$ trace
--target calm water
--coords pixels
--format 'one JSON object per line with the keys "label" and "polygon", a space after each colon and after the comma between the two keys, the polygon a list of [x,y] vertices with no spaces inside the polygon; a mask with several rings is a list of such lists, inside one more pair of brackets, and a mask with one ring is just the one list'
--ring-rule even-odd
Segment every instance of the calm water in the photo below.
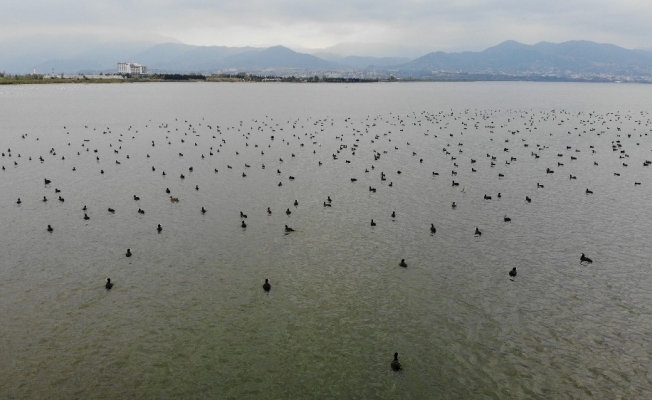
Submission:
{"label": "calm water", "polygon": [[[652,158],[652,86],[520,83],[407,84],[154,84],[34,86],[0,87],[0,188],[0,394],[2,398],[588,398],[646,398],[652,383],[650,221],[652,217],[652,168],[642,164]],[[388,365],[397,351],[404,371],[394,374]],[[579,264],[581,252],[594,259],[591,265]],[[273,284],[269,295],[261,289],[265,277]],[[103,288],[107,276],[116,284],[110,292]],[[519,275],[511,281],[507,272],[517,266]],[[166,188],[180,201],[171,204]],[[248,214],[242,229],[240,212]],[[333,207],[322,205],[330,195]],[[296,231],[284,234],[286,223]],[[409,268],[397,266],[404,257]]]}

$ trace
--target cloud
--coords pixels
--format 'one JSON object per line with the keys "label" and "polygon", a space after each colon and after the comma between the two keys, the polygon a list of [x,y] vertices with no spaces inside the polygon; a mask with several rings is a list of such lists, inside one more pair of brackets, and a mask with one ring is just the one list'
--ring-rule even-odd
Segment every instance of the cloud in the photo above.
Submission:
{"label": "cloud", "polygon": [[550,0],[546,2],[514,0],[404,0],[343,0],[321,1],[295,0],[134,0],[130,1],[98,0],[62,0],[55,2],[48,0],[0,0],[0,39],[18,38],[37,33],[52,35],[82,35],[112,38],[170,37],[189,44],[240,46],[267,46],[279,44],[305,48],[322,48],[341,43],[368,42],[418,47],[430,51],[480,50],[508,39],[529,43],[544,41],[589,40],[612,43],[631,48],[649,45],[652,29],[652,2],[631,0],[610,1],[598,0]]}

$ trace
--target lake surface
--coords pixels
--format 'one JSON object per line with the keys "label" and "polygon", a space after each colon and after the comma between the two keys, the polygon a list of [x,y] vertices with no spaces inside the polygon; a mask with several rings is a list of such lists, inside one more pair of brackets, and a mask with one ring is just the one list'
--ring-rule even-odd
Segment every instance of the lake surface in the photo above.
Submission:
{"label": "lake surface", "polygon": [[[652,85],[541,83],[250,84],[170,83],[158,84],[0,86],[0,247],[0,398],[539,398],[646,398],[652,385],[652,271],[651,267],[652,169],[643,163],[652,159]],[[397,351],[403,370],[394,373],[388,365]],[[266,277],[273,286],[268,294],[261,288]],[[110,291],[103,287],[108,276],[115,285]],[[512,280],[507,273],[515,266],[519,274]],[[594,263],[579,263],[582,252]]]}

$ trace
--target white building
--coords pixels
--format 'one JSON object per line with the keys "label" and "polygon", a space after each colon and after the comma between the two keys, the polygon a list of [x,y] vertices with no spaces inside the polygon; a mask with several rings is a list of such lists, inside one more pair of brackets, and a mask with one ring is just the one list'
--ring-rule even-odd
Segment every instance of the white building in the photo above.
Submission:
{"label": "white building", "polygon": [[117,65],[119,74],[125,74],[140,75],[147,74],[147,68],[146,66],[131,62],[127,63],[128,62],[119,62]]}

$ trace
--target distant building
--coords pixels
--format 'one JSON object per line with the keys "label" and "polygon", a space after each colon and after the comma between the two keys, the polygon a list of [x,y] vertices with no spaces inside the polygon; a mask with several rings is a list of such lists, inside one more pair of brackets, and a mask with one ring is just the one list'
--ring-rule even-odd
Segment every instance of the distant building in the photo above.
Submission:
{"label": "distant building", "polygon": [[140,75],[147,74],[147,68],[146,66],[131,62],[119,62],[117,65],[119,74],[125,74]]}

